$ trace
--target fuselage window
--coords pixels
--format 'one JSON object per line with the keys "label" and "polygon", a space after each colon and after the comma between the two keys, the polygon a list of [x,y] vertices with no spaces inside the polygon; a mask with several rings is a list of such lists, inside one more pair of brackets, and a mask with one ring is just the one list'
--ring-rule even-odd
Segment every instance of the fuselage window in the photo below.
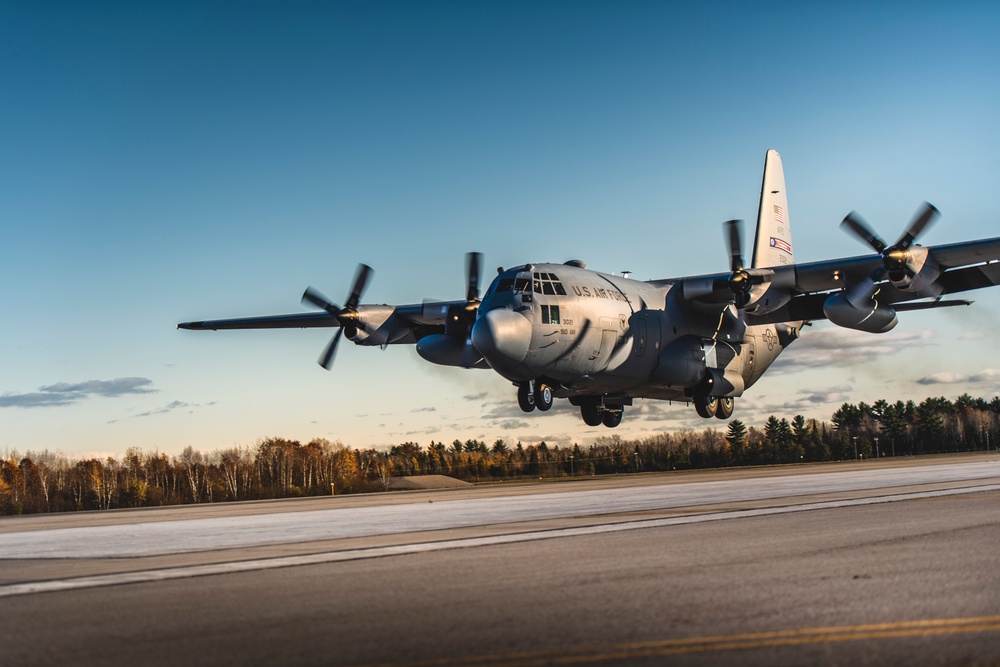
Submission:
{"label": "fuselage window", "polygon": [[497,287],[497,292],[508,292],[512,291],[514,283],[514,279],[510,278],[504,278],[499,280]]}
{"label": "fuselage window", "polygon": [[560,324],[560,307],[554,305],[550,307],[550,324]]}
{"label": "fuselage window", "polygon": [[531,292],[531,280],[526,277],[518,277],[514,282],[513,288],[515,292]]}

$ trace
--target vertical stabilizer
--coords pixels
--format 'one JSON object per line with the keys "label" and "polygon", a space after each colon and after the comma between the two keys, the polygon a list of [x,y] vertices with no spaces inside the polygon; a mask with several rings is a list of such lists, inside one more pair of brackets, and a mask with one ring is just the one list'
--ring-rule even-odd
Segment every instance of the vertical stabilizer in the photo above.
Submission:
{"label": "vertical stabilizer", "polygon": [[772,148],[766,154],[752,262],[751,267],[762,268],[793,264],[793,252],[782,163],[780,155]]}

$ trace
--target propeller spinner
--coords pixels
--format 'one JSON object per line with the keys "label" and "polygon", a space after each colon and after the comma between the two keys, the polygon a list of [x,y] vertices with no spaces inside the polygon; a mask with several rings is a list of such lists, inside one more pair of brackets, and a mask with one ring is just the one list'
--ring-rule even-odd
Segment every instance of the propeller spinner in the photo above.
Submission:
{"label": "propeller spinner", "polygon": [[349,327],[356,329],[360,323],[357,307],[373,271],[370,267],[364,264],[359,264],[355,277],[352,289],[343,308],[333,303],[321,293],[310,286],[304,291],[301,301],[321,308],[337,319],[341,326],[327,345],[318,360],[319,365],[328,370],[332,367],[334,357],[341,337],[345,329]]}

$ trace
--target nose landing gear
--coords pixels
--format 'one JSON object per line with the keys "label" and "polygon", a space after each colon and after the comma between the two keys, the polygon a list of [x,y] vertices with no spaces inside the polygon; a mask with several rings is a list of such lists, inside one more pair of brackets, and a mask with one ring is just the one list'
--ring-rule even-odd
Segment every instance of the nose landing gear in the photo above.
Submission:
{"label": "nose landing gear", "polygon": [[540,411],[546,411],[550,410],[553,404],[553,397],[552,388],[548,385],[542,382],[537,381],[533,382],[523,382],[518,385],[517,397],[519,407],[525,412],[531,412],[537,408]]}

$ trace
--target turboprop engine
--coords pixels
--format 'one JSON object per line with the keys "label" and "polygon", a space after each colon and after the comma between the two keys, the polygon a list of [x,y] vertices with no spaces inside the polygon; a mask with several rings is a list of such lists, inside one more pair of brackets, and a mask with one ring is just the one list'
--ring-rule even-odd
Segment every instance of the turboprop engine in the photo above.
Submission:
{"label": "turboprop engine", "polygon": [[895,327],[898,320],[895,312],[891,307],[877,303],[878,283],[885,277],[897,289],[916,293],[922,296],[939,296],[942,289],[935,283],[940,274],[940,268],[930,256],[928,249],[913,243],[937,219],[940,211],[925,201],[918,209],[904,232],[892,247],[879,237],[857,212],[853,211],[842,221],[841,226],[880,255],[881,263],[871,275],[859,280],[847,289],[826,299],[823,306],[826,317],[839,326],[874,333],[884,333]]}

